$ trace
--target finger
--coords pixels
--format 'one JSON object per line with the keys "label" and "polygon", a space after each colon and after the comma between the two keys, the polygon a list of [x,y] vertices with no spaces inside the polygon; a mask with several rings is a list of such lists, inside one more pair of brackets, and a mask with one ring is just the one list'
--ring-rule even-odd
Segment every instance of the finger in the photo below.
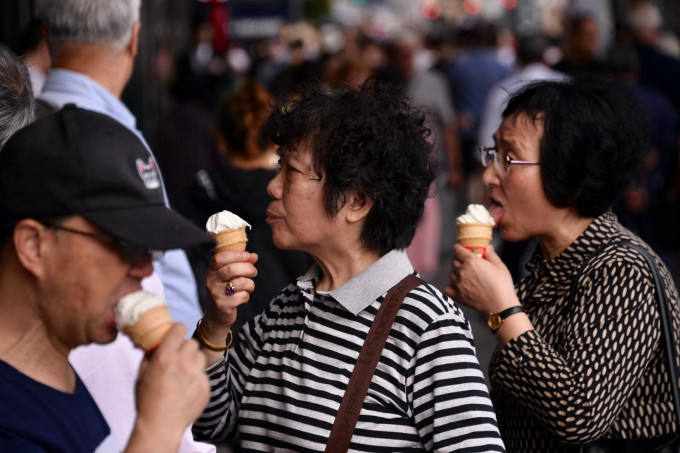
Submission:
{"label": "finger", "polygon": [[185,325],[181,323],[173,323],[173,325],[168,332],[159,345],[154,354],[156,356],[165,354],[164,350],[165,351],[175,351],[179,348],[185,337],[187,332],[187,329]]}
{"label": "finger", "polygon": [[464,247],[459,243],[455,243],[453,248],[454,254],[454,259],[462,262],[468,258],[472,253]]}
{"label": "finger", "polygon": [[455,260],[452,264],[451,269],[449,274],[449,278],[451,282],[455,282],[460,278],[460,274],[461,264],[460,262],[455,262]]}
{"label": "finger", "polygon": [[232,294],[226,294],[224,284],[219,292],[211,292],[211,295],[216,308],[220,311],[226,314],[234,310],[239,306],[248,302],[250,298],[250,293],[246,291],[241,291],[237,290]]}
{"label": "finger", "polygon": [[250,255],[247,261],[251,263],[251,264],[255,264],[259,259],[259,255],[256,253],[250,253]]}
{"label": "finger", "polygon": [[181,352],[186,359],[187,357],[186,361],[192,365],[195,369],[205,370],[206,357],[200,350],[199,344],[196,340],[192,339],[188,339],[183,342],[181,346]]}
{"label": "finger", "polygon": [[451,284],[456,285],[459,279],[459,275],[457,271],[453,270],[449,273],[449,279]]}
{"label": "finger", "polygon": [[486,247],[485,252],[485,259],[490,262],[495,264],[502,263],[502,261],[499,255],[495,252],[495,248],[491,245],[490,245]]}
{"label": "finger", "polygon": [[233,280],[238,277],[247,277],[252,278],[257,275],[257,270],[252,263],[244,262],[239,262],[237,263],[231,263],[214,270],[214,273],[224,282]]}
{"label": "finger", "polygon": [[221,252],[218,252],[214,254],[210,264],[210,270],[216,270],[226,265],[233,263],[243,262],[247,262],[250,258],[251,253],[244,251],[225,251]]}
{"label": "finger", "polygon": [[[234,294],[243,291],[250,293],[254,291],[255,287],[255,283],[252,279],[243,277],[238,277],[233,279],[232,279],[227,282],[232,284],[234,288]],[[227,294],[225,290],[225,294]]]}

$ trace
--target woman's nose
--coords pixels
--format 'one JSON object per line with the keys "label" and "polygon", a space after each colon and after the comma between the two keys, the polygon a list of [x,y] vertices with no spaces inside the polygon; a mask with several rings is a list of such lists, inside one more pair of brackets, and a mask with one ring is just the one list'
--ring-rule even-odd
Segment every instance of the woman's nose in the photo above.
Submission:
{"label": "woman's nose", "polygon": [[281,183],[282,173],[280,170],[273,179],[268,183],[267,188],[267,192],[272,199],[281,199],[282,184]]}
{"label": "woman's nose", "polygon": [[482,180],[485,186],[498,186],[500,183],[497,171],[493,162],[491,162],[489,166],[484,169],[482,176]]}

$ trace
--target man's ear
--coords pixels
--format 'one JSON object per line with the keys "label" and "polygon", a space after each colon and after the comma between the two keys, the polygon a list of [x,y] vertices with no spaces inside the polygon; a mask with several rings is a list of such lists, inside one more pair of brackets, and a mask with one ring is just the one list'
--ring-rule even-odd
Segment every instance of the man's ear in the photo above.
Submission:
{"label": "man's ear", "polygon": [[126,47],[128,52],[132,54],[133,60],[138,54],[139,37],[141,26],[141,21],[137,21],[133,24],[132,31],[130,41]]}
{"label": "man's ear", "polygon": [[14,230],[12,238],[13,244],[17,255],[17,259],[28,272],[37,277],[41,277],[44,272],[44,249],[46,237],[46,229],[42,224],[32,219],[23,219],[16,224]]}
{"label": "man's ear", "polygon": [[347,220],[352,223],[360,221],[366,217],[370,211],[373,205],[372,201],[361,195],[353,193],[348,201],[347,206]]}

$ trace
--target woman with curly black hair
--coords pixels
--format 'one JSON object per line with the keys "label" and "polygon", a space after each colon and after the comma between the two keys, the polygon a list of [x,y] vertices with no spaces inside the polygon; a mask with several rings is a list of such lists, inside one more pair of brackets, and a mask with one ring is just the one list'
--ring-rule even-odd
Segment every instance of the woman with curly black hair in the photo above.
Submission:
{"label": "woman with curly black hair", "polygon": [[[376,318],[389,290],[406,278],[416,274],[404,251],[412,239],[436,168],[425,114],[412,106],[403,95],[370,81],[357,90],[328,93],[317,88],[278,103],[269,121],[274,141],[279,147],[281,170],[267,188],[272,199],[266,214],[277,247],[308,252],[317,262],[307,273],[282,291],[262,314],[242,327],[236,346],[225,355],[216,353],[209,373],[212,380],[213,397],[204,417],[193,426],[196,437],[220,438],[238,433],[244,451],[322,451],[336,447],[328,438],[371,325],[385,328]],[[461,310],[436,288],[421,281],[407,293],[393,323],[365,398],[357,402],[362,405],[349,451],[504,451],[483,377],[476,358],[470,327]],[[214,264],[207,282],[215,313],[219,311],[225,321],[220,325],[204,318],[207,341],[223,343],[238,303],[225,294],[225,282]],[[229,282],[238,287],[239,279]]]}
{"label": "woman with curly black hair", "polygon": [[[491,195],[491,212],[504,239],[514,242],[534,237],[539,244],[527,267],[529,274],[514,287],[511,276],[491,246],[484,261],[457,244],[447,295],[487,316],[499,344],[490,364],[492,394],[501,432],[509,452],[578,452],[580,448],[602,448],[602,452],[664,452],[678,435],[669,375],[652,270],[643,253],[621,241],[636,244],[649,252],[661,276],[670,305],[671,331],[680,332],[680,307],[677,290],[664,264],[644,242],[620,225],[610,208],[625,191],[641,179],[646,141],[639,109],[614,88],[583,79],[558,82],[537,82],[512,96],[503,114],[504,120],[494,136],[495,147],[480,149],[486,169],[482,177]],[[585,447],[597,440],[599,447]]]}

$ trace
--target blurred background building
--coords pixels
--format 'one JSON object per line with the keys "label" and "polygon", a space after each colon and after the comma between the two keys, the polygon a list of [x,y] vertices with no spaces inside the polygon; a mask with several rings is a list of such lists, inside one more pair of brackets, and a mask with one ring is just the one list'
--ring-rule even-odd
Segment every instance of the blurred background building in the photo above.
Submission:
{"label": "blurred background building", "polygon": [[[602,56],[618,40],[626,40],[627,16],[635,0],[228,0],[144,0],[142,4],[142,35],[136,72],[125,96],[126,103],[137,116],[141,127],[148,134],[156,130],[159,121],[171,101],[170,87],[177,74],[177,62],[191,54],[194,70],[213,77],[220,96],[233,89],[234,76],[245,74],[256,66],[265,79],[275,72],[277,66],[269,63],[262,66],[263,60],[271,58],[284,65],[294,52],[289,47],[296,41],[301,41],[306,59],[322,58],[322,54],[340,52],[348,43],[348,35],[358,34],[379,44],[408,29],[432,38],[455,53],[457,32],[471,27],[480,20],[493,23],[498,31],[498,46],[501,53],[512,46],[516,36],[539,34],[550,37],[556,46],[549,57],[558,61],[560,49],[568,35],[566,28],[568,16],[577,13],[590,13],[598,23],[598,55]],[[26,53],[27,35],[33,16],[31,0],[3,0],[0,4],[0,40],[18,53]],[[680,51],[677,40],[680,17],[680,4],[674,0],[654,0],[663,16],[666,47],[677,55]],[[505,57],[510,64],[515,59],[509,50]]]}

